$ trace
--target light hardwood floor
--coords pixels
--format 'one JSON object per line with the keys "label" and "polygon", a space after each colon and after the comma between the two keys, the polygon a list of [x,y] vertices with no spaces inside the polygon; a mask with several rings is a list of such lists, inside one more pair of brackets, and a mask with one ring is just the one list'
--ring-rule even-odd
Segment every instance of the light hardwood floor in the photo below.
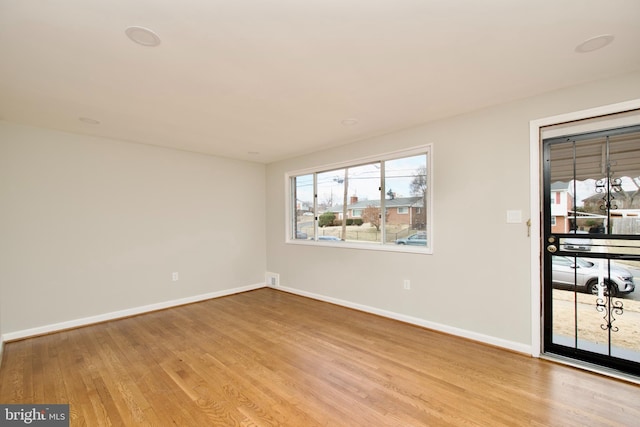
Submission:
{"label": "light hardwood floor", "polygon": [[0,403],[71,403],[71,425],[166,426],[398,426],[476,425],[481,426],[640,426],[640,387],[635,385],[349,309],[265,288],[250,292],[7,344],[0,373]]}

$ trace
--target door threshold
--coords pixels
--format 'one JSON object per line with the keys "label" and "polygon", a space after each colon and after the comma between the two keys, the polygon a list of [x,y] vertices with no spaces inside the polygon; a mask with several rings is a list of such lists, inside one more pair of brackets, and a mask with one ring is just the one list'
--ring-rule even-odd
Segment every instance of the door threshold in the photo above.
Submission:
{"label": "door threshold", "polygon": [[584,370],[601,375],[610,377],[615,379],[632,383],[636,385],[640,385],[640,377],[613,369],[590,363],[551,353],[544,353],[540,355],[540,359],[541,359],[561,364]]}

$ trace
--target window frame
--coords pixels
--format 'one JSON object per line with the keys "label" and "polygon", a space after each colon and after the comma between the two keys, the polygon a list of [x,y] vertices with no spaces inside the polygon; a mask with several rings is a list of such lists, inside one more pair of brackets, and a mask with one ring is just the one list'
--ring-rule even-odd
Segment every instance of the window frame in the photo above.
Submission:
{"label": "window frame", "polygon": [[[434,243],[433,220],[434,175],[433,168],[433,147],[431,143],[406,149],[399,150],[333,163],[285,172],[285,243],[296,245],[331,247],[392,252],[400,252],[426,254],[433,254]],[[304,240],[291,238],[295,228],[292,221],[293,207],[292,202],[293,196],[293,178],[306,175],[313,175],[314,188],[317,192],[317,175],[332,170],[344,168],[351,168],[370,163],[382,162],[380,179],[381,195],[386,193],[385,186],[384,162],[415,156],[421,154],[426,154],[426,175],[427,185],[425,210],[427,221],[424,232],[427,236],[427,243],[426,247],[407,245],[397,245],[380,242],[367,242],[318,240],[318,199],[316,194],[313,201],[314,225],[315,234],[314,239]],[[383,236],[386,230],[383,216],[383,224],[381,229]]]}

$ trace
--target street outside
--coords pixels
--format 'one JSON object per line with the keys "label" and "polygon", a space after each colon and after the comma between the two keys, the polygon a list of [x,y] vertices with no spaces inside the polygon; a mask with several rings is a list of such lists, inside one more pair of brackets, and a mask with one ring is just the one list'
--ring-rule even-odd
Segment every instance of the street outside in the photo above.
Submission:
{"label": "street outside", "polygon": [[[347,235],[346,239],[350,241],[358,241],[375,242],[380,240],[381,232],[371,225],[366,223],[358,226],[350,225],[346,227]],[[412,230],[407,224],[387,224],[386,231],[386,243],[393,243],[396,239],[408,237],[412,233],[414,233],[418,230]],[[314,222],[300,216],[296,225],[296,231],[304,233],[302,239],[313,238],[314,232]],[[327,226],[318,228],[318,236],[330,236],[341,237],[342,226]]]}

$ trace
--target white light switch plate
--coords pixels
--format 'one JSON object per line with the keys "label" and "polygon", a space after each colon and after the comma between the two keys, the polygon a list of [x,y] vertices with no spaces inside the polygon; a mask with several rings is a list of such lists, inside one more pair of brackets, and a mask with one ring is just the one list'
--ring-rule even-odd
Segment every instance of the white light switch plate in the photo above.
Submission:
{"label": "white light switch plate", "polygon": [[522,211],[520,210],[507,210],[507,223],[522,223]]}

